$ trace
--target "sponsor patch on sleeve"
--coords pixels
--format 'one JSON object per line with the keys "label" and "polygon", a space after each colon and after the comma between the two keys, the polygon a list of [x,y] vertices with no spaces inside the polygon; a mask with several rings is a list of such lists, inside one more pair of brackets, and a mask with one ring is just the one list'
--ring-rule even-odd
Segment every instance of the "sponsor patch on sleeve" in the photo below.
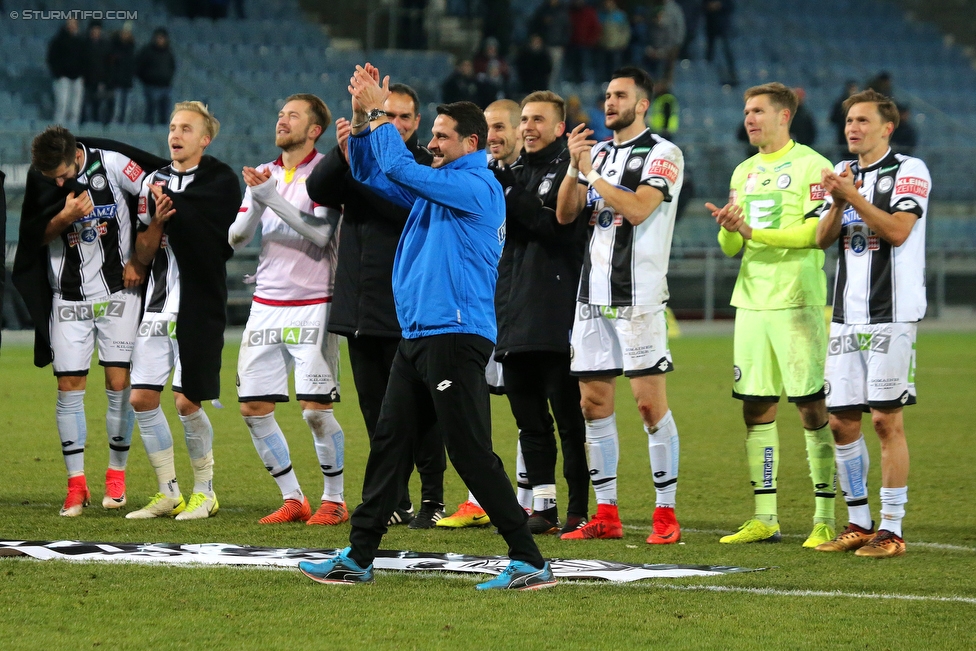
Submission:
{"label": "sponsor patch on sleeve", "polygon": [[810,201],[823,201],[826,194],[822,184],[818,183],[814,183],[810,185]]}
{"label": "sponsor patch on sleeve", "polygon": [[659,176],[667,179],[671,184],[677,181],[679,170],[677,165],[671,161],[664,159],[655,159],[650,162],[648,172],[648,176]]}
{"label": "sponsor patch on sleeve", "polygon": [[130,160],[129,162],[123,170],[123,174],[133,182],[137,181],[143,173],[142,168],[134,161]]}
{"label": "sponsor patch on sleeve", "polygon": [[895,194],[900,195],[905,194],[909,194],[917,196],[921,198],[927,198],[929,191],[929,182],[925,179],[917,177],[904,177],[898,179],[895,188]]}

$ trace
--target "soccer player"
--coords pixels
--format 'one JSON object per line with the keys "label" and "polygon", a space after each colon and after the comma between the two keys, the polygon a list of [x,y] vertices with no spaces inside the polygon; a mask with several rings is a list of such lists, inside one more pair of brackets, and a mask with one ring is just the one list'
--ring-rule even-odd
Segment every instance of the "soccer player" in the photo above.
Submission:
{"label": "soccer player", "polygon": [[[138,212],[141,230],[136,240],[136,256],[140,264],[150,266],[145,308],[133,351],[131,400],[140,429],[142,441],[158,480],[159,491],[144,508],[128,513],[126,517],[135,520],[175,515],[178,520],[206,519],[218,511],[219,505],[213,489],[213,428],[200,403],[219,397],[219,377],[227,295],[225,262],[234,252],[228,244],[228,231],[242,202],[236,174],[225,164],[204,153],[206,148],[218,134],[220,124],[200,101],[177,102],[171,117],[168,141],[172,162],[145,177]],[[189,502],[185,502],[176,479],[172,433],[160,406],[160,395],[171,372],[174,396],[194,474],[194,487]]]}
{"label": "soccer player", "polygon": [[84,465],[87,430],[84,401],[86,382],[93,353],[97,344],[99,364],[104,368],[107,401],[106,425],[109,448],[109,462],[105,477],[104,509],[117,509],[126,505],[125,471],[134,422],[132,410],[128,404],[130,356],[138,325],[143,275],[131,261],[134,229],[129,203],[137,197],[145,174],[139,164],[120,152],[81,145],[65,127],[51,126],[33,140],[31,153],[33,170],[63,190],[43,214],[33,211],[33,201],[26,198],[17,267],[36,255],[43,258],[45,286],[21,291],[30,301],[36,292],[52,298],[45,323],[38,320],[38,343],[50,345],[42,365],[52,360],[58,387],[56,421],[68,478],[68,491],[59,515],[77,517],[90,500]]}
{"label": "soccer player", "polygon": [[680,541],[680,528],[674,512],[678,473],[679,441],[677,428],[667,401],[665,374],[674,369],[667,341],[665,305],[669,295],[666,278],[678,196],[684,177],[683,154],[675,145],[652,133],[644,126],[654,84],[646,72],[633,66],[616,69],[606,91],[605,126],[613,131],[613,139],[598,144],[588,137],[594,133],[580,124],[567,138],[571,161],[567,176],[579,182],[563,182],[559,188],[556,215],[561,224],[571,223],[581,215],[589,221],[590,237],[581,272],[571,343],[571,372],[579,378],[591,478],[597,501],[597,513],[584,527],[561,535],[563,539],[621,538],[624,531],[618,514],[616,480],[619,449],[614,410],[616,375],[628,376],[646,432],[656,498],[650,544],[671,544]]}
{"label": "soccer player", "polygon": [[410,470],[412,442],[437,422],[451,460],[463,481],[472,490],[508,544],[511,563],[498,577],[478,585],[478,589],[538,589],[556,584],[549,564],[541,556],[499,458],[492,452],[490,406],[485,371],[496,333],[493,301],[497,265],[504,241],[504,196],[501,187],[485,164],[483,145],[488,128],[481,110],[469,101],[439,106],[428,147],[434,156],[432,168],[417,164],[388,119],[383,106],[389,92],[387,77],[380,87],[378,71],[369,64],[357,68],[348,88],[353,96],[354,134],[349,143],[349,157],[354,177],[411,209],[397,253],[392,283],[404,336],[397,351],[366,468],[362,504],[352,513],[350,545],[334,558],[322,563],[300,563],[301,572],[321,583],[359,583],[372,581],[372,562],[400,496],[401,478]]}
{"label": "soccer player", "polygon": [[[502,99],[489,104],[484,113],[488,128],[486,144],[489,168],[497,172],[499,166],[510,166],[517,160],[522,149],[522,141],[519,129],[519,105],[512,100]],[[442,519],[437,523],[438,527],[456,528],[488,526],[491,520],[469,489],[467,500],[459,505],[457,511],[450,516]],[[518,500],[524,509],[531,510],[531,487],[521,481],[524,471],[520,444],[517,448],[517,472]],[[504,380],[502,376],[500,363],[492,357],[487,364],[486,373],[490,391],[494,393],[505,393]],[[496,319],[498,314],[498,307],[496,298]]]}
{"label": "soccer player", "polygon": [[721,209],[706,203],[720,227],[718,239],[724,253],[730,257],[745,249],[731,303],[737,308],[735,324],[733,397],[742,401],[746,433],[746,450],[756,512],[735,533],[721,538],[722,543],[777,542],[781,537],[777,506],[777,486],[780,446],[776,420],[778,403],[784,387],[789,401],[797,404],[805,434],[807,455],[815,498],[814,528],[802,546],[811,548],[834,537],[834,464],[824,396],[823,363],[826,341],[823,307],[827,298],[822,253],[815,245],[816,216],[824,197],[819,171],[829,162],[810,148],[792,141],[789,129],[798,102],[795,92],[780,83],[772,83],[750,88],[745,93],[744,124],[751,144],[760,152],[739,165],[732,175],[729,202]]}
{"label": "soccer player", "polygon": [[[308,197],[305,181],[322,157],[314,145],[331,122],[331,112],[322,100],[308,93],[289,96],[279,112],[275,128],[275,144],[282,152],[276,160],[256,168],[245,167],[242,174],[248,187],[235,223],[230,227],[229,242],[237,251],[247,245],[261,225],[261,247],[250,314],[242,339],[237,372],[240,409],[257,452],[280,489],[284,503],[280,508],[259,521],[264,524],[292,522],[334,526],[349,519],[343,496],[344,434],[333,413],[333,403],[339,400],[338,372],[339,346],[338,336],[327,331],[337,252],[335,233],[341,212],[314,203]],[[275,403],[288,401],[288,372],[295,368],[295,393],[310,431],[325,483],[320,505],[314,516],[293,469],[287,441],[274,417]]]}
{"label": "soccer player", "polygon": [[573,325],[577,286],[588,228],[581,219],[570,225],[560,225],[555,216],[557,193],[571,161],[565,142],[565,102],[551,91],[536,91],[523,99],[517,117],[525,150],[514,165],[497,166],[496,175],[506,189],[507,237],[499,268],[499,279],[496,300],[499,334],[495,357],[503,362],[506,393],[518,426],[526,478],[533,500],[529,526],[534,534],[560,534],[556,497],[555,470],[557,449],[551,407],[558,429],[564,459],[563,472],[569,487],[569,502],[563,534],[586,525],[588,510],[589,474],[585,450],[585,424],[580,408],[580,382],[570,374],[569,334]]}
{"label": "soccer player", "polygon": [[[337,144],[311,172],[305,184],[310,198],[321,205],[343,208],[333,299],[329,313],[328,331],[346,337],[350,364],[368,437],[372,440],[401,332],[395,309],[391,279],[396,249],[410,209],[394,203],[354,180],[348,164],[347,147],[351,126],[344,117],[336,120]],[[421,485],[421,505],[418,513],[414,511],[408,487],[409,477],[404,480],[400,503],[389,521],[389,525],[405,525],[413,529],[431,529],[444,514],[443,475],[446,468],[446,458],[440,434],[419,438],[414,454]],[[419,96],[406,84],[392,84],[384,109],[416,162],[429,166],[433,156],[418,142],[417,131],[421,121]]]}
{"label": "soccer player", "polygon": [[[909,458],[903,420],[903,406],[916,403],[915,377],[915,344],[917,324],[924,316],[926,308],[925,273],[925,222],[931,178],[924,161],[890,151],[890,136],[899,123],[899,111],[891,99],[870,89],[850,96],[842,105],[846,113],[845,132],[850,152],[858,157],[823,171],[823,185],[829,195],[817,229],[817,243],[825,248],[837,242],[839,255],[826,366],[828,411],[836,448],[837,473],[849,511],[849,525],[836,538],[817,547],[819,551],[855,551],[860,556],[887,558],[905,554],[902,524],[906,504]],[[867,499],[868,452],[861,431],[862,413],[868,412],[881,444],[881,521],[876,534]]]}

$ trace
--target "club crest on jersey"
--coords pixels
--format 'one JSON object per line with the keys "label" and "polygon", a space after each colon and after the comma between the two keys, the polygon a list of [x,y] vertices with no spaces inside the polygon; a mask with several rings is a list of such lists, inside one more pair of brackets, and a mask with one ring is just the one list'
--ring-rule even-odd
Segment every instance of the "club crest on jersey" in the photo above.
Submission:
{"label": "club crest on jersey", "polygon": [[634,171],[640,168],[645,160],[641,157],[633,157],[628,161],[626,166],[628,170]]}
{"label": "club crest on jersey", "polygon": [[103,222],[98,222],[85,227],[80,231],[72,231],[67,234],[67,238],[69,246],[73,247],[82,243],[86,244],[90,244],[96,241],[101,236],[106,234],[108,230],[107,225]]}
{"label": "club crest on jersey", "polygon": [[895,188],[895,193],[899,195],[904,194],[911,194],[923,198],[927,198],[929,191],[929,182],[924,179],[916,177],[905,177],[899,180]]}
{"label": "club crest on jersey", "polygon": [[892,177],[882,177],[877,184],[877,188],[878,192],[882,193],[886,193],[892,189],[894,183]]}
{"label": "club crest on jersey", "polygon": [[105,176],[101,174],[96,174],[91,177],[89,181],[89,186],[93,189],[97,191],[104,190],[107,186],[107,180]]}
{"label": "club crest on jersey", "polygon": [[777,180],[777,187],[780,189],[785,189],[789,187],[791,183],[791,177],[787,174],[781,174]]}
{"label": "club crest on jersey", "polygon": [[538,188],[537,192],[540,196],[545,195],[551,190],[553,182],[548,178],[543,179]]}

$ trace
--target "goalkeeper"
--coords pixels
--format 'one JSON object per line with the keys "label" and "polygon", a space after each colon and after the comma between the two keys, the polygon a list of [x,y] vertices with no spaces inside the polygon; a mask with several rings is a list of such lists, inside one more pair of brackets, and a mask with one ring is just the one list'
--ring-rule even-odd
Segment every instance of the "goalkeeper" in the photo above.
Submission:
{"label": "goalkeeper", "polygon": [[834,458],[825,400],[824,367],[827,341],[824,314],[826,294],[823,253],[816,247],[815,232],[824,195],[820,170],[831,167],[829,161],[815,151],[790,139],[789,128],[797,107],[797,95],[781,83],[769,83],[745,91],[744,123],[751,143],[760,152],[739,165],[732,175],[729,201],[723,208],[705,204],[721,227],[717,238],[724,253],[730,257],[745,249],[731,302],[737,308],[735,321],[733,397],[742,401],[746,430],[746,450],[756,513],[733,534],[720,538],[722,543],[778,542],[781,536],[777,510],[777,481],[780,447],[776,418],[779,399],[784,387],[789,401],[797,405],[803,425],[816,505],[813,530],[802,546],[812,548],[834,537]]}

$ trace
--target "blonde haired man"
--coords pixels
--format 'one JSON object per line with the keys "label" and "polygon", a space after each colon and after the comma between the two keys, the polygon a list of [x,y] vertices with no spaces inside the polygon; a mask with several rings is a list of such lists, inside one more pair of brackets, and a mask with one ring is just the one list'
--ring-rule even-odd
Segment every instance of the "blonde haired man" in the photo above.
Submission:
{"label": "blonde haired man", "polygon": [[[133,520],[175,515],[180,520],[208,518],[220,508],[213,490],[213,429],[200,403],[219,397],[219,376],[227,294],[225,262],[233,252],[226,240],[242,199],[236,176],[227,165],[204,153],[219,131],[219,122],[200,101],[177,102],[171,116],[168,141],[172,162],[145,177],[138,208],[140,227],[135,249],[137,263],[148,268],[149,279],[144,312],[132,354],[132,400],[143,443],[158,480],[159,490],[146,506],[125,516]],[[172,371],[175,403],[183,427],[194,476],[194,488],[188,504],[184,501],[176,479],[173,440],[168,423],[160,408],[160,395]]]}
{"label": "blonde haired man", "polygon": [[781,538],[777,504],[777,481],[780,447],[776,421],[778,401],[785,388],[788,400],[796,404],[801,416],[816,505],[813,530],[802,546],[810,548],[834,538],[834,473],[833,454],[825,404],[823,362],[827,345],[823,312],[826,295],[823,253],[817,248],[815,237],[818,211],[825,197],[819,171],[829,162],[822,155],[790,139],[790,125],[798,103],[795,92],[778,82],[749,88],[745,93],[744,123],[751,143],[760,152],[739,165],[732,175],[729,201],[722,209],[706,203],[721,228],[717,237],[724,253],[730,257],[745,249],[731,304],[737,308],[734,340],[733,397],[742,401],[750,479],[754,491],[755,513],[737,532],[719,539],[723,543],[778,542]]}

